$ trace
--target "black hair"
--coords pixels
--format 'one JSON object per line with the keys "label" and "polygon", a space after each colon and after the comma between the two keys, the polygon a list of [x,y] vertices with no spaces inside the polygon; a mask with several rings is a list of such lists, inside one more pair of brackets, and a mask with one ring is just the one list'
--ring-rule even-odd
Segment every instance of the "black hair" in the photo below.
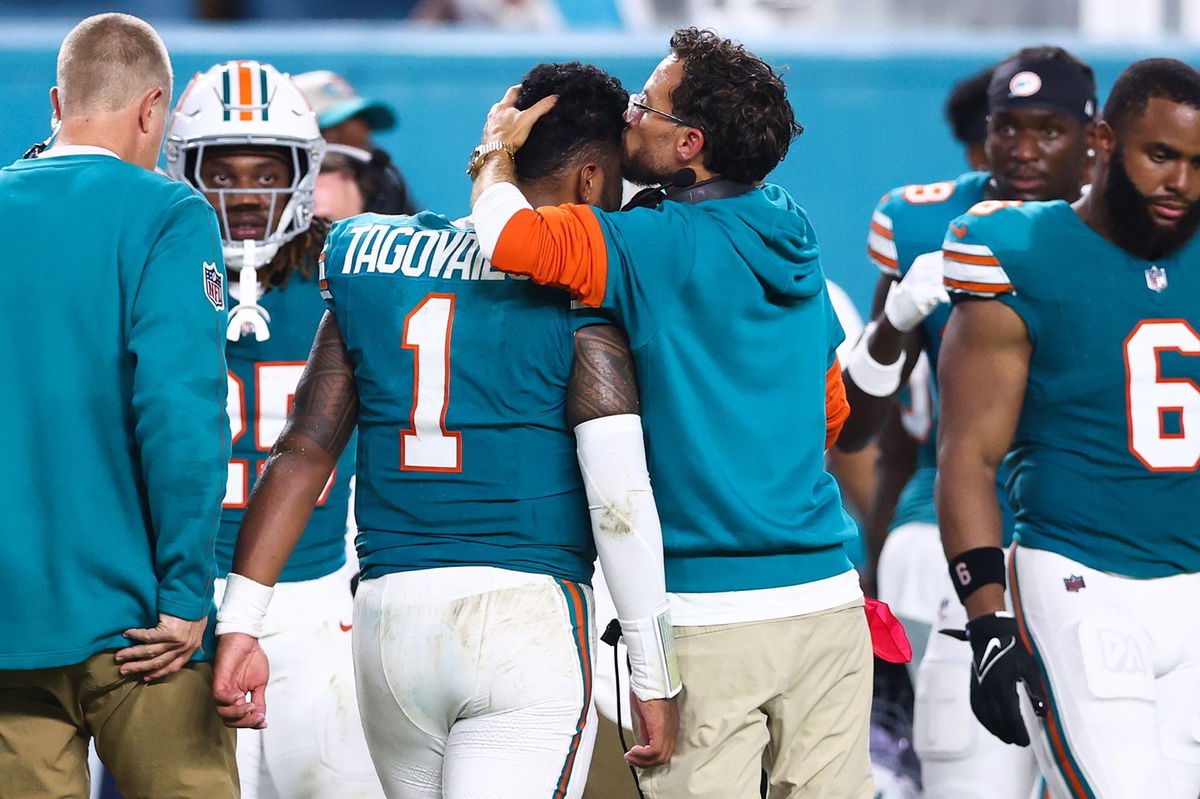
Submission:
{"label": "black hair", "polygon": [[1166,58],[1151,58],[1134,62],[1123,71],[1114,84],[1104,107],[1103,119],[1116,130],[1132,119],[1141,116],[1145,111],[1151,98],[1159,98],[1186,105],[1195,109],[1200,109],[1200,72],[1182,61]]}
{"label": "black hair", "polygon": [[804,130],[796,121],[782,79],[770,66],[743,47],[710,31],[693,28],[677,29],[670,42],[671,51],[683,62],[683,76],[671,94],[673,113],[702,130],[705,136],[706,167],[715,174],[735,181],[756,182],[761,180],[786,157],[791,142]]}
{"label": "black hair", "polygon": [[534,125],[526,142],[516,153],[515,164],[518,180],[531,181],[557,174],[584,155],[595,157],[607,155],[619,157],[622,137],[626,124],[623,118],[629,96],[618,80],[594,66],[572,62],[560,64],[543,63],[536,66],[524,76],[515,106],[523,111],[548,95],[559,95],[556,105]]}
{"label": "black hair", "polygon": [[952,129],[955,139],[966,146],[980,143],[986,138],[988,105],[987,92],[994,67],[989,66],[972,76],[959,81],[953,87],[945,102],[945,116]]}

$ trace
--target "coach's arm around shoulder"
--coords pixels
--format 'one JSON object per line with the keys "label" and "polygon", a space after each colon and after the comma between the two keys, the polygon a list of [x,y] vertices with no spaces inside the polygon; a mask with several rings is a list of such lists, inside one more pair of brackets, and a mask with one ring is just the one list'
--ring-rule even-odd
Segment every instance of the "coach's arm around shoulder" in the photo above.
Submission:
{"label": "coach's arm around shoulder", "polygon": [[679,722],[675,697],[681,689],[665,587],[661,529],[648,475],[634,368],[626,336],[620,328],[608,324],[584,327],[575,334],[575,361],[568,392],[567,416],[576,433],[578,457],[587,497],[595,546],[609,585],[629,657],[631,704],[642,742],[625,754],[627,762],[644,768],[665,764],[673,755]]}
{"label": "coach's arm around shoulder", "polygon": [[293,408],[249,500],[238,535],[234,560],[218,615],[218,642],[212,690],[219,712],[228,727],[266,727],[265,687],[268,680],[268,661],[258,642],[274,585],[309,520],[313,508],[356,426],[359,404],[352,368],[333,311],[327,311],[321,322],[304,371],[296,390]]}
{"label": "coach's arm around shoulder", "polygon": [[164,210],[163,226],[137,276],[127,311],[126,345],[132,360],[130,411],[148,510],[151,554],[158,585],[156,626],[124,631],[131,644],[114,654],[122,673],[150,681],[180,671],[200,648],[208,622],[213,593],[213,542],[220,515],[230,443],[226,404],[225,323],[223,273],[216,218],[210,206],[200,197],[180,189],[175,202]]}

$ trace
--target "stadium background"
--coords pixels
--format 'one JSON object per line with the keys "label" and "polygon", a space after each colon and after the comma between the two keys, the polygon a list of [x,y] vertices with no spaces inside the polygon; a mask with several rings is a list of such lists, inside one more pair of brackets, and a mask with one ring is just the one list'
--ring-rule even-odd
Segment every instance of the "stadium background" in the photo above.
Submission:
{"label": "stadium background", "polygon": [[[476,144],[487,108],[532,65],[540,61],[583,60],[607,69],[635,92],[665,51],[670,27],[640,25],[637,30],[621,29],[612,2],[561,0],[565,23],[554,30],[504,32],[397,21],[262,19],[230,23],[190,21],[191,4],[176,0],[112,3],[0,1],[0,159],[14,159],[48,134],[49,88],[54,84],[55,52],[67,30],[85,14],[114,9],[141,15],[161,29],[176,69],[176,97],[193,74],[227,58],[259,58],[291,73],[327,68],[343,74],[362,95],[390,102],[401,117],[397,129],[376,136],[402,168],[420,204],[456,216],[468,211],[469,182],[463,171],[468,151]],[[877,274],[865,259],[865,236],[871,208],[885,191],[899,184],[950,179],[965,170],[964,159],[942,116],[942,104],[951,84],[1022,46],[1059,43],[1094,65],[1102,98],[1120,70],[1134,58],[1166,54],[1196,63],[1200,48],[1171,33],[1169,19],[1163,20],[1167,38],[1149,37],[1136,29],[1135,5],[1158,0],[1129,0],[1129,39],[1143,39],[1136,44],[1082,37],[1077,26],[994,32],[989,24],[935,31],[911,26],[888,32],[867,18],[857,30],[826,20],[824,27],[763,31],[761,25],[719,25],[719,32],[739,39],[785,71],[791,100],[806,131],[770,179],[786,187],[809,210],[822,245],[826,272],[845,287],[865,313]],[[388,5],[348,1],[322,5],[262,1],[245,4],[262,17],[308,13],[387,14]],[[699,13],[698,24],[715,17]]]}

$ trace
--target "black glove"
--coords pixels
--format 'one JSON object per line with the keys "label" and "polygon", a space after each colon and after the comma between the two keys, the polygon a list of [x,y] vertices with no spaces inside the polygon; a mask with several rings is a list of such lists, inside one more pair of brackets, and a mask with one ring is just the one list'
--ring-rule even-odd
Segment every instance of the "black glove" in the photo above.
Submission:
{"label": "black glove", "polygon": [[941,632],[969,642],[974,653],[970,697],[972,710],[979,721],[988,731],[1006,743],[1028,747],[1030,740],[1020,713],[1016,683],[1022,681],[1037,716],[1045,716],[1046,708],[1037,661],[1021,641],[1016,620],[1009,612],[999,612],[978,617],[967,622],[965,631],[945,630]]}

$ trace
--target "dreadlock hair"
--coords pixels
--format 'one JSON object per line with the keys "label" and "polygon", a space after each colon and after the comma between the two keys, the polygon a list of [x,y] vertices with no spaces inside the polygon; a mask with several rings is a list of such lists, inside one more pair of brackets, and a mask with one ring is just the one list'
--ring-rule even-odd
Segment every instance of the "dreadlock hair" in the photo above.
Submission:
{"label": "dreadlock hair", "polygon": [[955,139],[965,146],[969,146],[984,141],[986,137],[988,104],[987,92],[994,67],[989,66],[972,76],[956,83],[947,98],[945,106],[945,116],[952,129]]}
{"label": "dreadlock hair", "polygon": [[259,279],[267,289],[285,287],[294,271],[306,280],[311,277],[331,224],[328,220],[315,216],[307,229],[282,245],[274,257],[265,267],[259,270]]}
{"label": "dreadlock hair", "polygon": [[673,112],[705,133],[705,166],[713,173],[732,180],[746,182],[759,182],[786,156],[792,140],[804,130],[795,120],[782,79],[770,66],[740,45],[719,37],[712,31],[693,28],[676,30],[670,42],[671,51],[683,62],[683,73],[680,82],[671,93]]}
{"label": "dreadlock hair", "polygon": [[524,76],[515,106],[523,111],[548,95],[558,95],[559,99],[553,108],[534,125],[526,142],[515,154],[516,175],[520,181],[533,181],[554,175],[578,161],[582,157],[619,156],[623,131],[626,126],[623,115],[628,103],[628,94],[616,79],[594,66],[572,62],[560,64],[546,63],[537,65]]}
{"label": "dreadlock hair", "polygon": [[1114,84],[1103,110],[1103,119],[1115,130],[1119,130],[1130,121],[1144,114],[1151,98],[1158,98],[1200,109],[1200,72],[1182,61],[1166,58],[1151,58],[1134,62],[1123,71]]}

